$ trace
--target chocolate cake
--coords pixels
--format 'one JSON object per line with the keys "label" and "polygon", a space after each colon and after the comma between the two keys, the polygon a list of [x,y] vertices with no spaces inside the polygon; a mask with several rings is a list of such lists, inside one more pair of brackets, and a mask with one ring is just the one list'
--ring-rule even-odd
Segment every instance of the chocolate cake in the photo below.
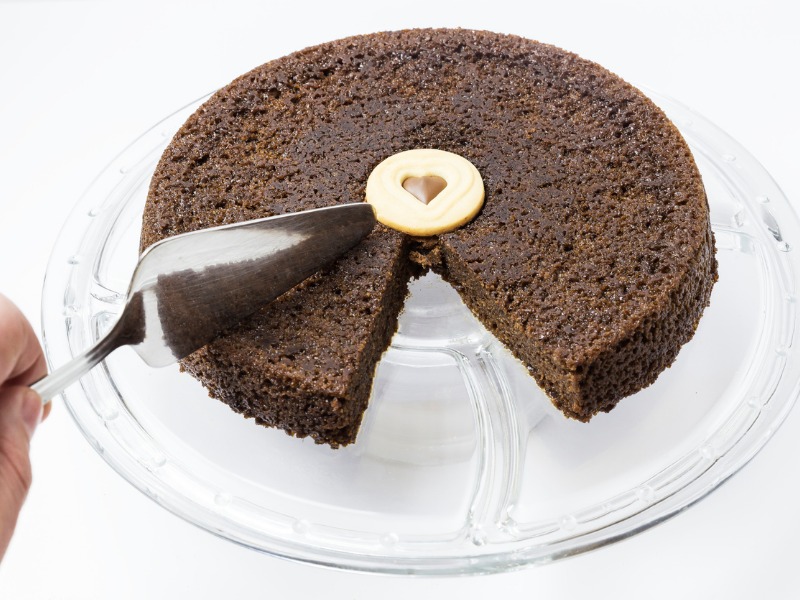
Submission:
{"label": "chocolate cake", "polygon": [[151,184],[143,222],[142,248],[170,235],[226,223],[349,202],[364,202],[366,181],[377,164],[393,154],[420,147],[449,151],[470,160],[484,180],[485,202],[476,217],[456,230],[421,239],[382,225],[334,265],[288,292],[248,321],[181,362],[220,400],[261,423],[335,447],[353,442],[367,404],[376,365],[396,329],[409,278],[432,267],[453,285],[474,314],[518,357],[564,415],[585,421],[653,382],[693,334],[716,279],[714,244],[703,185],[687,145],[662,111],[637,90],[598,65],[558,48],[513,36],[466,30],[411,30],[354,37],[307,49],[255,68],[212,96],[180,129],[161,158]]}

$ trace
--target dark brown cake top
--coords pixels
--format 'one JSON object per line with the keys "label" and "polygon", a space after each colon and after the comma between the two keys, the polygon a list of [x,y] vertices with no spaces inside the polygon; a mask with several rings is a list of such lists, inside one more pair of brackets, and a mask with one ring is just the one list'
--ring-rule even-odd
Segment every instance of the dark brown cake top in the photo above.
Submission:
{"label": "dark brown cake top", "polygon": [[153,179],[142,241],[143,246],[175,233],[241,220],[340,203],[363,201],[366,181],[373,168],[388,156],[412,148],[435,148],[460,154],[473,163],[483,176],[487,200],[479,216],[458,230],[441,235],[438,242],[457,252],[476,274],[496,302],[505,307],[522,334],[551,344],[557,360],[578,362],[610,345],[640,316],[666,306],[668,292],[683,275],[686,257],[695,254],[706,239],[708,215],[702,184],[686,144],[660,110],[634,88],[597,65],[555,47],[512,36],[465,30],[415,30],[354,37],[310,48],[256,68],[213,96],[181,129],[166,152]]}

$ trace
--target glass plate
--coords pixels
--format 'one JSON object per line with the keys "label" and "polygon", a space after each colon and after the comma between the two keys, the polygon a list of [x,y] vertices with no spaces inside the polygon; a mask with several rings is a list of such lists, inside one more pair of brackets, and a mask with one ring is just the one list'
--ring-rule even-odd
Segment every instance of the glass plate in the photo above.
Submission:
{"label": "glass plate", "polygon": [[[701,499],[750,460],[783,422],[797,395],[800,365],[793,345],[797,330],[798,220],[781,191],[755,159],[719,129],[673,100],[651,94],[679,127],[692,148],[707,187],[721,275],[695,337],[654,384],[588,424],[568,420],[555,410],[525,371],[472,316],[451,288],[431,274],[414,283],[394,341],[379,365],[370,404],[356,444],[336,451],[253,424],[209,397],[197,382],[174,367],[157,370],[146,367],[130,349],[121,349],[64,394],[64,400],[85,437],[119,474],[168,510],[210,532],[272,555],[343,568],[391,573],[446,574],[501,571],[565,557],[627,537],[660,522]],[[57,242],[47,272],[43,296],[43,329],[49,363],[60,366],[98,339],[118,317],[137,255],[141,216],[151,173],[170,137],[205,98],[182,109],[140,137],[105,169],[82,197]]]}

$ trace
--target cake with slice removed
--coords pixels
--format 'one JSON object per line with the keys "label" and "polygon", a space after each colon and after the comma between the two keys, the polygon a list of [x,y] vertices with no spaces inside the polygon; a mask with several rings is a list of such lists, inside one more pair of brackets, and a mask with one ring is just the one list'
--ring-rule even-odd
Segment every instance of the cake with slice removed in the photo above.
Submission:
{"label": "cake with slice removed", "polygon": [[557,407],[570,417],[585,421],[653,382],[694,333],[717,276],[708,206],[701,179],[686,143],[662,111],[636,89],[598,65],[554,47],[518,37],[478,31],[441,29],[400,31],[353,37],[309,48],[258,67],[217,92],[190,117],[165,150],[152,180],[143,221],[142,248],[170,235],[227,223],[362,200],[372,170],[391,155],[416,148],[433,148],[461,155],[475,166],[483,179],[486,199],[477,216],[456,230],[420,238],[382,225],[334,265],[290,291],[235,330],[183,360],[181,365],[231,408],[264,424],[335,447],[353,442],[369,398],[376,365],[395,331],[410,277],[433,268],[457,289],[467,306],[527,368]]}

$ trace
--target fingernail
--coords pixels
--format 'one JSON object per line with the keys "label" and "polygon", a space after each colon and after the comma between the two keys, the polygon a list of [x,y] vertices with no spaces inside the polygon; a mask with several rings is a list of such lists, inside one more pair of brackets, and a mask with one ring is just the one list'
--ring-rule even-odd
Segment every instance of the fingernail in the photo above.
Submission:
{"label": "fingernail", "polygon": [[41,421],[43,410],[43,405],[42,400],[38,394],[31,390],[26,390],[23,395],[21,406],[21,417],[30,439]]}

